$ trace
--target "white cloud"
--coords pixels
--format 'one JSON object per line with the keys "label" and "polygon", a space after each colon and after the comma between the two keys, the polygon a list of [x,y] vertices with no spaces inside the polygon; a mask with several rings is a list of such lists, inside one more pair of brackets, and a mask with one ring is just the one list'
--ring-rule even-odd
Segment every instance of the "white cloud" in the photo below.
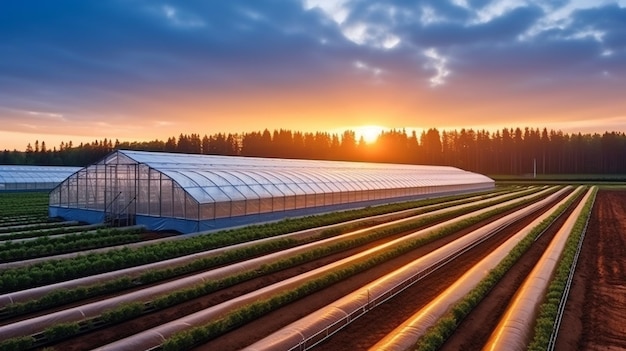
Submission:
{"label": "white cloud", "polygon": [[163,14],[170,23],[176,26],[183,27],[204,27],[205,23],[201,20],[196,17],[186,14],[181,14],[177,9],[172,6],[168,5],[164,5],[161,9]]}
{"label": "white cloud", "polygon": [[423,52],[425,56],[430,59],[426,66],[428,68],[435,69],[435,75],[429,79],[431,87],[436,87],[442,85],[446,83],[445,78],[451,74],[451,71],[446,67],[447,59],[439,54],[435,48],[431,48]]}

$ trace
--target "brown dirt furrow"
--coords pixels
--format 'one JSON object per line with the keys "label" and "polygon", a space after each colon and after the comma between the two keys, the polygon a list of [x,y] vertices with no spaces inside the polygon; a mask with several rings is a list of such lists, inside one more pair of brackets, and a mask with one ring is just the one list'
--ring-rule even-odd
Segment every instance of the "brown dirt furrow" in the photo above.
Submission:
{"label": "brown dirt furrow", "polygon": [[[626,191],[617,191],[601,190],[598,194],[587,232],[573,286],[557,343],[557,350],[570,350],[575,344],[575,348],[583,350],[626,350],[626,262],[624,258],[626,254]],[[573,329],[580,334],[572,333]]]}

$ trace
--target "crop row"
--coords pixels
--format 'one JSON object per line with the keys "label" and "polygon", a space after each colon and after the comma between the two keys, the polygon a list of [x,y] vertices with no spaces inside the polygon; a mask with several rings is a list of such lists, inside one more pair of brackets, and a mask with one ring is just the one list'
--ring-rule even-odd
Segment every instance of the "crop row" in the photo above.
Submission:
{"label": "crop row", "polygon": [[[173,303],[179,303],[183,299],[192,298],[198,294],[206,294],[206,287],[202,286],[197,286],[192,289],[186,289],[183,291],[173,292],[160,297],[150,303],[151,308],[163,308]],[[420,240],[415,240],[405,245],[400,245],[392,250],[385,250],[379,255],[366,261],[370,264],[375,264],[389,258],[394,257],[408,250],[411,250],[424,243]],[[476,216],[470,220],[463,221],[459,226],[464,227],[491,216],[498,212],[505,211],[511,208],[511,206],[520,206],[519,202],[514,204],[484,213],[480,216]],[[130,314],[126,310],[130,308],[129,305],[124,305],[108,312],[110,314],[126,316]],[[458,230],[460,228],[451,226],[436,233],[439,237]],[[303,260],[296,258],[290,258],[287,260],[296,261]],[[269,266],[262,268],[270,270],[277,269]],[[356,265],[360,267],[365,263],[361,261]],[[336,278],[336,271],[329,275]],[[310,285],[303,290],[307,291],[311,289]],[[318,280],[316,284],[322,284],[324,282]],[[354,271],[355,267],[347,271]],[[526,201],[532,201],[531,198]],[[231,276],[227,279],[233,279]],[[135,310],[136,306],[131,308]],[[344,279],[340,277],[338,279]]]}
{"label": "crop row", "polygon": [[[90,297],[123,289],[152,283],[194,272],[256,256],[266,252],[271,252],[312,241],[324,239],[330,236],[325,230],[317,235],[303,240],[285,239],[262,243],[248,248],[241,248],[229,250],[219,255],[196,259],[184,265],[162,269],[148,270],[140,276],[132,280],[125,276],[119,279],[89,286],[80,286],[75,289],[57,289],[42,298],[22,303],[9,304],[3,311],[3,317],[13,316],[17,314],[29,313],[63,303],[67,303]],[[317,248],[304,254],[297,256],[252,270],[249,274],[240,274],[234,279],[230,279],[230,285],[253,277],[259,274],[266,274],[327,255],[359,246],[385,237],[431,224],[443,219],[459,215],[468,211],[456,211],[451,213],[434,214],[400,225],[385,229],[376,230],[364,235]],[[215,286],[226,287],[222,282]],[[207,294],[213,288],[204,289]]]}
{"label": "crop row", "polygon": [[[158,261],[240,243],[279,235],[300,230],[332,224],[381,213],[388,213],[394,210],[404,210],[408,203],[380,206],[380,209],[372,208],[361,209],[363,215],[359,216],[360,210],[333,213],[296,219],[289,219],[279,222],[222,231],[208,235],[201,235],[170,242],[164,242],[135,249],[131,249],[126,247],[101,253],[91,253],[69,259],[42,262],[29,266],[8,269],[0,273],[0,292],[6,292],[49,284],[58,281],[71,279]],[[429,200],[412,202],[414,207],[441,201],[433,199]],[[288,247],[276,245],[275,249],[282,249]],[[33,271],[37,273],[37,277],[31,277]],[[6,284],[7,279],[11,281],[10,285]],[[361,226],[368,225],[364,222]]]}
{"label": "crop row", "polygon": [[564,297],[567,291],[567,282],[573,272],[571,267],[575,266],[575,260],[587,227],[597,191],[594,187],[592,195],[589,200],[585,205],[572,230],[557,268],[556,273],[549,286],[545,301],[540,307],[534,330],[533,339],[529,345],[528,350],[535,351],[544,350],[548,350],[550,342],[556,337],[556,332],[555,325],[558,315],[560,309],[564,308]]}
{"label": "crop row", "polygon": [[138,229],[129,230],[117,229],[99,229],[94,232],[87,232],[70,234],[57,237],[44,236],[31,240],[18,242],[8,241],[0,244],[0,262],[8,262],[53,255],[108,246],[137,242],[141,239]]}
{"label": "crop row", "polygon": [[77,225],[80,223],[76,221],[69,221],[67,222],[48,222],[42,223],[42,222],[25,225],[0,227],[0,240],[11,240],[35,237],[41,236],[63,234],[84,231],[88,228],[94,228],[103,227],[103,225]]}
{"label": "crop row", "polygon": [[0,225],[6,221],[10,222],[13,217],[22,216],[29,218],[42,218],[47,217],[48,193],[44,192],[28,192],[24,193],[0,193],[0,208],[2,209],[2,213],[0,216]]}
{"label": "crop row", "polygon": [[[328,238],[327,230],[308,236],[299,235],[297,240],[290,237],[279,237],[271,241],[252,242],[248,245],[235,247],[215,254],[209,251],[202,255],[191,255],[192,260],[182,260],[183,264],[171,262],[164,265],[157,265],[164,268],[146,267],[141,269],[142,275],[131,280],[127,278],[130,273],[126,273],[116,280],[99,277],[93,280],[99,282],[95,284],[89,284],[81,280],[81,284],[63,284],[63,287],[51,289],[49,294],[37,299],[21,303],[8,304],[2,311],[2,317],[6,318],[13,315],[31,312],[42,308],[51,307],[50,303],[68,303],[80,299],[112,292],[126,288],[135,287],[194,272],[260,255],[260,254]],[[358,240],[346,240],[338,236],[333,241],[341,240],[345,242],[335,246],[332,250],[348,249],[390,235],[424,226],[449,217],[453,217],[468,211],[448,211],[443,209],[435,210],[441,206],[430,206],[422,207],[420,211],[433,210],[426,215],[411,217],[398,221],[402,224],[392,226],[394,222],[374,227],[391,227],[384,229],[370,229],[365,231],[370,233],[366,235],[360,234]],[[12,296],[11,301],[20,300],[19,296]],[[326,249],[318,255],[332,253]]]}
{"label": "crop row", "polygon": [[490,271],[488,275],[462,299],[453,305],[448,312],[437,321],[423,336],[419,338],[414,348],[415,350],[424,351],[433,351],[439,349],[456,328],[465,318],[491,290],[502,278],[505,274],[531,246],[536,239],[560,216],[565,212],[568,207],[579,197],[583,190],[563,204],[553,213],[536,227],[523,239],[518,243],[506,258]]}
{"label": "crop row", "polygon": [[[295,286],[296,282],[305,283],[300,288],[296,288],[296,295],[307,294],[311,286],[307,283],[320,284],[327,279],[342,279],[361,270],[355,267],[370,267],[413,250],[425,243],[452,233],[501,212],[507,211],[514,207],[521,206],[528,201],[532,201],[537,198],[527,199],[502,206],[493,206],[497,208],[488,209],[451,220],[445,224],[439,224],[432,228],[411,234],[379,247],[375,251],[365,252],[351,257],[348,261],[343,260],[339,266],[331,265],[312,271],[306,276],[300,276],[290,279],[289,286]],[[188,319],[194,320],[193,325],[199,325],[204,324],[196,319],[208,318],[204,311],[184,317],[184,322],[180,320],[171,322],[154,331],[147,332],[146,335],[167,331],[169,333],[173,331],[169,325],[179,330],[181,325],[188,323]],[[237,303],[232,300],[226,303],[224,307],[217,307],[220,315],[227,311],[221,311],[221,308],[249,308],[241,305],[247,301],[259,299],[251,294],[236,299]],[[282,291],[286,288],[279,284],[263,289],[267,295],[271,290],[273,294],[279,294],[278,298],[281,302]],[[118,348],[118,343],[110,344],[110,349]],[[241,310],[232,312],[236,315],[241,314]],[[289,297],[294,291],[286,292]],[[253,307],[259,302],[254,302]],[[327,274],[328,278],[324,278]]]}

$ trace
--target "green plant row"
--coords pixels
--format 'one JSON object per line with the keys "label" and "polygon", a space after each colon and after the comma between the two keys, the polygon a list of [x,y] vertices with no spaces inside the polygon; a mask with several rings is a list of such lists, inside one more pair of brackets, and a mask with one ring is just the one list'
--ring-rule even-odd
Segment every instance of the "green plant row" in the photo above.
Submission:
{"label": "green plant row", "polygon": [[563,214],[580,195],[584,190],[581,189],[576,195],[560,206],[547,218],[542,221],[539,225],[532,229],[530,233],[516,245],[506,257],[493,269],[489,273],[483,280],[462,299],[453,305],[447,313],[421,337],[420,337],[415,345],[414,349],[420,351],[431,351],[438,350],[462,321],[480,302],[501,279],[505,274],[531,246],[538,236],[542,234],[557,218]]}
{"label": "green plant row", "polygon": [[85,231],[82,227],[64,222],[37,222],[29,224],[29,227],[23,229],[19,229],[6,227],[0,227],[0,233],[2,233],[0,240],[10,240],[34,237],[42,237],[48,235],[62,234]]}
{"label": "green plant row", "polygon": [[0,207],[1,211],[0,220],[17,216],[24,216],[47,217],[49,196],[47,192],[20,192],[18,193],[4,193],[0,194]]}
{"label": "green plant row", "polygon": [[138,235],[142,230],[136,228],[128,229],[122,228],[107,228],[94,231],[87,231],[65,235],[52,236],[46,235],[34,239],[21,241],[7,241],[0,243],[0,262],[12,261],[57,254],[98,247],[137,241],[142,238]]}
{"label": "green plant row", "polygon": [[[9,304],[2,309],[2,319],[28,313],[101,295],[156,282],[230,263],[247,258],[254,257],[267,252],[272,252],[328,237],[328,233],[324,231],[319,236],[301,240],[285,239],[268,242],[251,247],[232,250],[218,256],[197,259],[184,265],[158,270],[151,270],[132,280],[126,276],[118,279],[89,286],[81,286],[75,289],[68,289],[56,290],[41,298],[22,303]],[[314,250],[300,257],[287,259],[290,265],[279,264],[276,270],[285,268],[305,262],[300,258],[305,257],[309,260],[315,259],[326,255],[362,245],[387,236],[418,228],[448,218],[452,218],[477,209],[476,206],[451,213],[430,216],[390,228],[378,230],[354,239],[345,240],[339,243]],[[270,270],[257,270],[257,273],[268,274]],[[232,283],[240,282],[244,279],[240,279]],[[245,279],[249,279],[253,276],[246,276]]]}
{"label": "green plant row", "polygon": [[[173,306],[180,303],[218,290],[236,283],[256,276],[269,273],[309,260],[315,255],[322,256],[336,250],[341,247],[349,246],[348,242],[322,248],[316,252],[309,252],[282,260],[276,263],[259,267],[258,272],[249,271],[215,281],[211,281],[194,287],[177,291],[161,296],[146,304],[139,302],[134,302],[122,305],[114,309],[104,312],[100,318],[106,323],[117,323],[138,316],[148,310],[161,309]],[[307,292],[303,296],[352,275],[370,268],[380,263],[403,254],[427,243],[472,225],[495,215],[530,202],[536,199],[527,199],[521,204],[511,204],[465,220],[437,231],[426,237],[411,240],[366,260],[343,269],[339,272],[330,273],[325,277],[313,281],[313,285],[319,287],[312,291],[310,283],[305,284],[305,288],[300,293]],[[77,331],[85,321],[71,323]],[[44,335],[51,334],[48,330],[54,326],[45,330]],[[380,235],[372,232],[373,236]],[[2,344],[0,344],[0,351],[2,350]],[[63,328],[68,328],[64,323]],[[293,300],[285,300],[286,303]],[[9,343],[14,342],[8,339]]]}
{"label": "green plant row", "polygon": [[578,217],[566,244],[564,251],[558,264],[556,273],[552,281],[549,286],[546,299],[540,307],[538,317],[535,326],[532,340],[527,349],[531,351],[547,350],[558,312],[561,301],[566,288],[567,282],[581,238],[587,226],[597,191],[594,187],[593,192],[584,206],[580,216]]}
{"label": "green plant row", "polygon": [[[513,204],[486,212],[446,227],[434,232],[426,237],[417,238],[389,249],[365,260],[329,273],[321,277],[305,283],[299,287],[285,292],[279,293],[266,300],[255,302],[228,313],[225,317],[202,326],[198,326],[175,334],[166,340],[162,346],[163,350],[184,350],[189,349],[198,344],[206,342],[226,332],[287,304],[353,275],[362,272],[383,262],[399,256],[415,249],[425,244],[453,233],[496,215],[520,206],[520,204]],[[523,202],[525,204],[537,199],[530,199]]]}
{"label": "green plant row", "polygon": [[[25,267],[13,268],[0,272],[0,293],[7,292],[49,284],[56,282],[154,262],[226,246],[253,240],[265,238],[311,228],[334,224],[363,217],[403,210],[407,207],[409,203],[401,203],[344,212],[338,212],[315,216],[293,219],[287,219],[279,222],[222,231],[205,235],[201,235],[175,241],[163,242],[134,249],[124,248],[111,250],[101,253],[93,253],[68,259],[47,261]],[[431,199],[411,202],[413,207],[423,206],[442,201],[442,199]],[[49,271],[45,275],[46,279],[33,279],[29,277],[31,271]],[[461,196],[455,196],[444,200],[462,198]],[[73,269],[78,266],[82,269]]]}
{"label": "green plant row", "polygon": [[16,243],[8,242],[0,246],[0,263],[16,261],[61,254],[116,245],[131,243],[140,241],[139,229],[133,232],[123,232],[117,231],[99,236],[95,233],[91,234],[73,234],[57,238],[41,237],[34,240]]}

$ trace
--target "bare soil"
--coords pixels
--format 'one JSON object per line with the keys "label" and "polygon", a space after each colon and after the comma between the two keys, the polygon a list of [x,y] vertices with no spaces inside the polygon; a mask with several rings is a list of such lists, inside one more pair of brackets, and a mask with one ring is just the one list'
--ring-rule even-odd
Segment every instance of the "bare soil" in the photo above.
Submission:
{"label": "bare soil", "polygon": [[626,350],[626,190],[600,190],[597,195],[579,259],[571,290],[557,339],[556,350]]}

